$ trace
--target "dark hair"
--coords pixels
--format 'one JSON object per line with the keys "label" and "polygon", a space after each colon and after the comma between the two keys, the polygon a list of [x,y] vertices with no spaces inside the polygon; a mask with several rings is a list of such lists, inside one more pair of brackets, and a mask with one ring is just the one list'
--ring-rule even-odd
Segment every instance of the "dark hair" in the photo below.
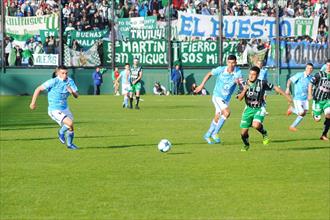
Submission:
{"label": "dark hair", "polygon": [[229,55],[227,58],[227,60],[235,60],[236,62],[237,59],[235,55]]}
{"label": "dark hair", "polygon": [[327,59],[326,63],[330,63],[330,59]]}
{"label": "dark hair", "polygon": [[129,63],[125,63],[125,67],[127,65],[131,66],[130,65]]}
{"label": "dark hair", "polygon": [[306,66],[309,66],[314,67],[312,63],[307,63]]}
{"label": "dark hair", "polygon": [[60,65],[60,67],[59,65],[57,69],[60,70],[58,69],[64,70],[68,70],[68,68],[66,66],[62,65]]}
{"label": "dark hair", "polygon": [[256,66],[254,66],[250,68],[250,71],[255,71],[257,74],[258,76],[260,72],[260,68]]}

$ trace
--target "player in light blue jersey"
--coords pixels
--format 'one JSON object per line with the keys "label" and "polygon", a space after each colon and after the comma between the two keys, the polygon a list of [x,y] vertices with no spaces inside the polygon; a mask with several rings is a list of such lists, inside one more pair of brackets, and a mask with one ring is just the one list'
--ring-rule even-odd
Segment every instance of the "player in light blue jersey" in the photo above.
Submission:
{"label": "player in light blue jersey", "polygon": [[61,66],[56,69],[56,77],[46,81],[35,90],[30,104],[30,109],[36,109],[36,101],[38,97],[41,92],[46,90],[48,93],[48,115],[61,126],[58,132],[58,136],[61,143],[67,145],[68,149],[78,149],[78,147],[73,144],[74,133],[73,120],[73,116],[69,109],[67,102],[67,98],[72,94],[74,98],[78,98],[77,87],[72,79],[68,77],[68,71],[66,67]]}
{"label": "player in light blue jersey", "polygon": [[230,115],[229,103],[232,95],[235,90],[237,84],[242,84],[242,77],[241,70],[236,66],[237,60],[235,55],[229,55],[227,59],[227,66],[220,66],[214,69],[210,72],[206,74],[201,84],[196,88],[194,92],[198,93],[203,89],[205,84],[212,76],[216,76],[216,83],[214,88],[213,93],[212,101],[215,107],[215,116],[211,123],[210,127],[204,137],[208,144],[216,143],[220,143],[220,139],[218,134],[227,119]]}
{"label": "player in light blue jersey", "polygon": [[288,96],[290,93],[290,87],[291,83],[294,84],[294,97],[293,99],[294,103],[294,107],[290,106],[287,112],[288,116],[294,113],[298,116],[297,117],[294,122],[290,125],[289,130],[292,131],[297,131],[297,127],[302,120],[303,118],[306,114],[309,108],[308,95],[308,86],[312,78],[313,67],[313,63],[308,63],[306,66],[305,70],[306,71],[297,73],[288,79],[287,83],[287,87],[285,92]]}
{"label": "player in light blue jersey", "polygon": [[122,72],[121,70],[119,77],[117,78],[118,84],[120,79],[121,83],[122,94],[124,97],[123,104],[123,108],[128,108],[128,99],[129,101],[128,93],[130,86],[130,64],[128,63],[125,64],[125,68]]}

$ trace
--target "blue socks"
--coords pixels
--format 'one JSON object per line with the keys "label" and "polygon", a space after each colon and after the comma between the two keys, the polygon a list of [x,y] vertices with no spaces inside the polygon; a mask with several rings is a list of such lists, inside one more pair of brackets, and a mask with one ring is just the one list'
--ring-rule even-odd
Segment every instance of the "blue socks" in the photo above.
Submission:
{"label": "blue socks", "polygon": [[218,134],[221,129],[223,126],[227,118],[225,116],[221,116],[220,121],[219,119],[218,123],[213,132],[212,135],[214,135]]}
{"label": "blue socks", "polygon": [[205,135],[205,136],[210,137],[217,125],[213,119],[210,125],[210,128],[209,129]]}
{"label": "blue socks", "polygon": [[74,132],[72,131],[67,131],[67,146],[71,146],[73,141],[74,136]]}
{"label": "blue socks", "polygon": [[298,124],[302,121],[303,117],[301,116],[297,116],[297,118],[296,119],[290,127],[294,127],[298,126]]}
{"label": "blue socks", "polygon": [[62,134],[66,134],[65,133],[69,128],[65,125],[64,125],[60,128],[59,133],[59,134],[64,135]]}

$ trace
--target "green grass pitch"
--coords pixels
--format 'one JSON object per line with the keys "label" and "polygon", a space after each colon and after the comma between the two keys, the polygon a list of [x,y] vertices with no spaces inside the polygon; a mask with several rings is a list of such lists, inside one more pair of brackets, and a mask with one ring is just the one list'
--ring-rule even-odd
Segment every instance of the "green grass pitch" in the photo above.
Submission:
{"label": "green grass pitch", "polygon": [[[314,122],[308,113],[296,133],[288,132],[288,126],[294,121],[294,116],[285,116],[287,106],[286,101],[282,96],[269,96],[267,108],[269,114],[266,118],[265,125],[271,139],[270,146],[263,146],[261,135],[252,129],[250,135],[251,149],[247,152],[240,152],[241,145],[239,122],[244,103],[233,99],[231,103],[232,114],[220,133],[223,143],[218,145],[207,145],[202,138],[209,125],[215,111],[210,96],[204,97],[185,96],[173,97],[144,96],[140,111],[121,108],[122,97],[108,96],[81,96],[76,100],[69,98],[70,106],[75,118],[75,143],[82,149],[75,151],[68,150],[57,140],[58,125],[47,116],[46,96],[41,96],[37,102],[38,108],[34,111],[29,110],[30,97],[1,97],[1,147],[0,156],[1,174],[0,178],[1,194],[0,219],[174,219],[206,219],[247,220],[251,219],[280,220],[328,220],[330,204],[330,144],[319,140],[323,124]],[[162,153],[157,150],[157,143],[165,137],[173,143],[170,153]]]}

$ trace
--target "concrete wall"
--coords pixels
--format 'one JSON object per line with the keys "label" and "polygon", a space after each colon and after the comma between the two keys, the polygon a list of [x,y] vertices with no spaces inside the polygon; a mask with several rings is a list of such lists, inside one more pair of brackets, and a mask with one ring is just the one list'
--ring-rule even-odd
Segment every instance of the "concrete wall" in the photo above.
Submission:
{"label": "concrete wall", "polygon": [[[36,87],[51,77],[53,69],[40,69],[24,68],[22,69],[6,69],[5,71],[1,71],[0,76],[0,95],[31,95]],[[155,81],[160,81],[167,88],[169,88],[169,74],[167,69],[163,68],[164,69],[144,69],[142,85],[146,94],[152,94],[153,85]],[[80,94],[93,94],[92,73],[95,69],[70,69],[69,71],[70,75],[75,81],[78,86]],[[204,76],[211,69],[185,69],[184,74],[186,81],[184,87],[186,94],[194,81],[198,84],[201,82]],[[101,94],[113,94],[113,89],[111,76],[111,72],[109,69],[104,76],[104,82],[101,90]],[[303,69],[288,70],[286,69],[281,71],[279,83],[281,87],[285,87],[286,81],[291,75],[297,72],[303,71]],[[275,70],[270,69],[268,79],[276,85],[278,80]],[[206,88],[211,94],[215,81],[211,79],[207,84]],[[247,73],[247,69],[242,69],[245,76]]]}

